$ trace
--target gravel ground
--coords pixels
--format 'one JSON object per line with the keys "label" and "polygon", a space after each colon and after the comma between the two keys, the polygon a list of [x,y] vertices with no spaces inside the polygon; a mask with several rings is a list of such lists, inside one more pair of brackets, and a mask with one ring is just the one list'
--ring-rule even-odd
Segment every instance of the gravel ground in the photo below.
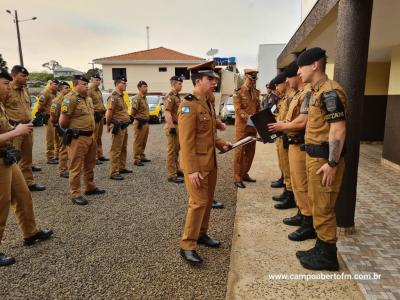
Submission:
{"label": "gravel ground", "polygon": [[[21,234],[16,225],[14,214],[10,214],[1,250],[17,259],[16,265],[0,269],[0,299],[221,299],[225,297],[230,258],[230,252],[236,201],[236,193],[232,185],[231,154],[219,155],[219,171],[216,198],[225,204],[225,210],[212,210],[210,235],[223,241],[222,249],[198,248],[205,261],[202,267],[190,267],[180,258],[178,249],[187,205],[187,196],[184,186],[166,182],[165,162],[166,140],[162,132],[162,125],[151,125],[146,154],[153,161],[144,167],[134,167],[132,157],[132,127],[129,128],[128,167],[135,172],[127,175],[125,181],[117,182],[108,179],[108,163],[96,167],[96,185],[107,190],[106,196],[90,196],[90,205],[83,207],[74,206],[69,199],[67,180],[59,177],[56,166],[45,164],[44,151],[44,128],[35,128],[35,164],[42,167],[43,171],[35,174],[38,183],[47,185],[47,191],[33,193],[34,208],[38,225],[42,228],[52,228],[55,232],[54,239],[27,248],[22,246]],[[111,135],[105,133],[103,139],[105,152],[108,156]],[[228,126],[228,130],[219,135],[228,139],[233,137],[233,126]]]}

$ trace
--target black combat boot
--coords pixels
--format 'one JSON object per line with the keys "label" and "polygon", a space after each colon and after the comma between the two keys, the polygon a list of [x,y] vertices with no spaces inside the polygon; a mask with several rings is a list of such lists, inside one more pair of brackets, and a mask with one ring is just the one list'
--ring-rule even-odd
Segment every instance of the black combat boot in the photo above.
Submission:
{"label": "black combat boot", "polygon": [[290,226],[301,226],[303,220],[303,216],[300,211],[300,209],[298,209],[298,211],[296,215],[292,217],[285,218],[283,219],[283,223]]}
{"label": "black combat boot", "polygon": [[313,221],[312,216],[303,216],[303,221],[301,225],[297,230],[293,232],[288,235],[289,240],[296,241],[303,241],[308,239],[312,239],[316,238],[316,233],[314,228],[313,227]]}
{"label": "black combat boot", "polygon": [[274,188],[280,188],[285,187],[284,182],[283,176],[279,179],[271,182],[271,187]]}
{"label": "black combat boot", "polygon": [[275,201],[283,201],[288,198],[288,194],[289,192],[285,187],[284,190],[282,193],[283,194],[272,196],[272,199]]}
{"label": "black combat boot", "polygon": [[307,269],[314,270],[318,270],[339,271],[339,265],[337,257],[337,252],[336,243],[327,243],[321,240],[317,240],[316,249],[309,254],[301,256],[299,259],[303,267]]}
{"label": "black combat boot", "polygon": [[293,192],[291,191],[286,191],[287,197],[287,198],[282,201],[281,202],[274,205],[275,208],[278,209],[284,209],[295,208],[296,206],[296,205]]}

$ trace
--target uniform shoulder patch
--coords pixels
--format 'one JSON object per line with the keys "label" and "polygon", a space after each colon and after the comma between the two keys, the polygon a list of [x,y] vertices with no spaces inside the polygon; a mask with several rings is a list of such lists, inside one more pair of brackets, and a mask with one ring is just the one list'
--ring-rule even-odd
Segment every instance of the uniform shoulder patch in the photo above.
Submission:
{"label": "uniform shoulder patch", "polygon": [[183,106],[181,109],[181,113],[183,114],[191,112],[190,111],[190,107],[188,106]]}
{"label": "uniform shoulder patch", "polygon": [[70,99],[68,98],[64,98],[63,103],[63,104],[67,105],[70,104]]}
{"label": "uniform shoulder patch", "polygon": [[186,100],[191,101],[198,99],[193,95],[193,94],[189,94],[183,98]]}

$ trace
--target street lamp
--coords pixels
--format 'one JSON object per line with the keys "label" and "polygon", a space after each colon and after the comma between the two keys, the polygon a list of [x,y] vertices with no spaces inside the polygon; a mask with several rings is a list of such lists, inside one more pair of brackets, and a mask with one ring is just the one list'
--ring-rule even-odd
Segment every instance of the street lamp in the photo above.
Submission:
{"label": "street lamp", "polygon": [[18,17],[17,11],[16,9],[14,15],[10,10],[6,10],[6,12],[10,14],[13,18],[14,23],[16,24],[17,36],[18,40],[18,44],[20,60],[20,65],[22,66],[24,65],[23,62],[22,48],[20,34],[19,27],[19,23],[22,22],[34,20],[38,19],[36,18],[38,17],[33,17],[29,19],[19,20]]}

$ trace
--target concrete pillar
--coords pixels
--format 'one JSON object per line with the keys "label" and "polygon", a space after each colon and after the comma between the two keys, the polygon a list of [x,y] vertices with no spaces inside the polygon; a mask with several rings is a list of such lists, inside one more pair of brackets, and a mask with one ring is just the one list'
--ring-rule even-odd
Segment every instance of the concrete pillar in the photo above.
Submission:
{"label": "concrete pillar", "polygon": [[347,113],[346,156],[345,154],[346,168],[343,180],[342,188],[336,205],[337,223],[339,227],[350,227],[354,226],[358,169],[360,146],[361,127],[366,74],[368,59],[368,54],[373,0],[340,0],[338,5],[337,32],[337,43],[334,75],[334,79],[342,85],[346,92],[349,98]]}

